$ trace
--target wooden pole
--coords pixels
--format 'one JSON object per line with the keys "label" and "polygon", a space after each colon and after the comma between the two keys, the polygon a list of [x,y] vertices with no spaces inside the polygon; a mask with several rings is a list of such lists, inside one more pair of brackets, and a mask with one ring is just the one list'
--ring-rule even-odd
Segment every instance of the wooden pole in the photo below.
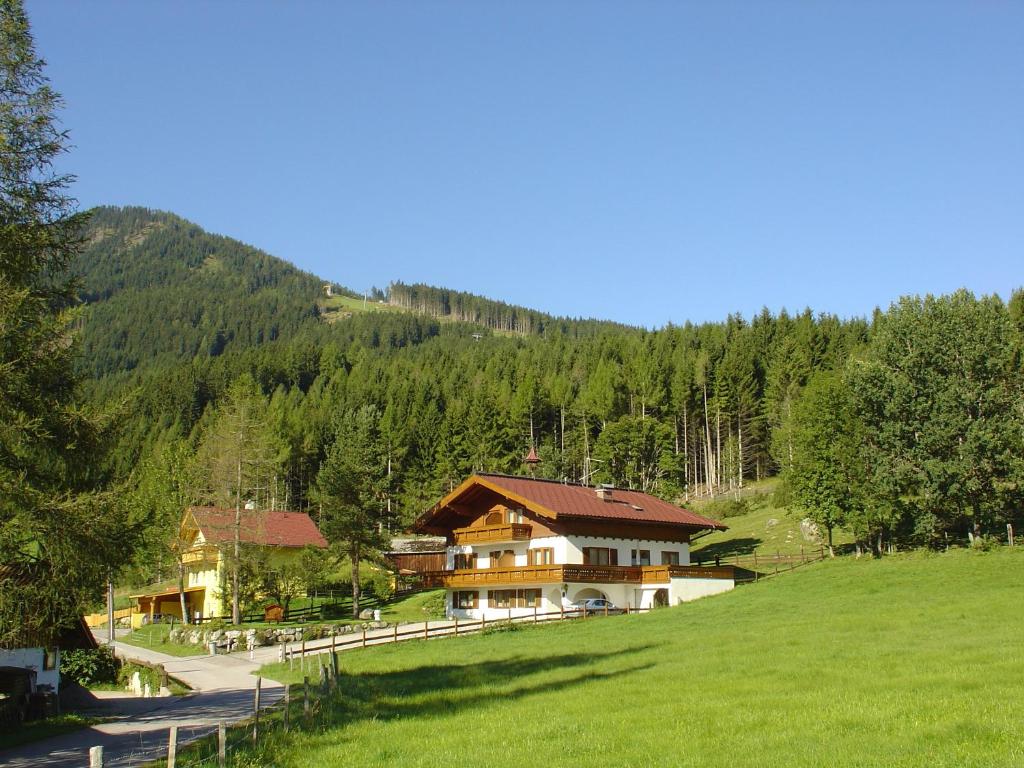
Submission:
{"label": "wooden pole", "polygon": [[429,638],[429,621],[425,621],[424,624],[424,640],[430,639]]}
{"label": "wooden pole", "polygon": [[290,685],[286,685],[284,693],[283,724],[284,731],[287,733],[289,731],[290,723]]}
{"label": "wooden pole", "polygon": [[364,625],[362,628],[362,641],[361,646],[362,648],[366,648],[366,628]]}
{"label": "wooden pole", "polygon": [[226,764],[227,731],[225,721],[218,722],[218,764],[219,768],[225,768]]}
{"label": "wooden pole", "polygon": [[254,719],[252,736],[254,744],[257,742],[258,736],[261,690],[261,677],[257,675],[254,696]]}
{"label": "wooden pole", "polygon": [[103,768],[103,746],[95,746],[90,748],[89,755],[90,762],[89,764],[90,768]]}
{"label": "wooden pole", "polygon": [[167,768],[176,768],[176,756],[178,737],[178,730],[177,726],[171,726],[169,732],[167,762]]}
{"label": "wooden pole", "polygon": [[455,637],[458,637],[459,628],[458,621],[458,615],[454,616],[454,633]]}
{"label": "wooden pole", "polygon": [[538,618],[538,607],[536,604],[534,607],[534,623],[537,623],[539,619]]}

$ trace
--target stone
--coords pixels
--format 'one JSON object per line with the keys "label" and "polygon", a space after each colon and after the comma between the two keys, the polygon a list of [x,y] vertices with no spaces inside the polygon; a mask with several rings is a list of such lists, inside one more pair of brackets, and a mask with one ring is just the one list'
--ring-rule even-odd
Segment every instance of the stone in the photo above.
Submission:
{"label": "stone", "polygon": [[373,619],[373,609],[363,609],[359,614],[359,619],[364,620],[368,620]]}
{"label": "stone", "polygon": [[813,521],[808,518],[804,518],[800,524],[801,535],[805,541],[816,543],[822,543],[822,537],[818,525]]}

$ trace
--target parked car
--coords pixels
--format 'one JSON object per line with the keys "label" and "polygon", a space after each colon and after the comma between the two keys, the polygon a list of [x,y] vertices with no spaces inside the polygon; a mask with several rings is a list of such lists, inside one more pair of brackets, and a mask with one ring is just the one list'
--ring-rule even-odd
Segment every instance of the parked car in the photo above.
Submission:
{"label": "parked car", "polygon": [[35,688],[34,684],[35,672],[28,669],[17,667],[0,667],[0,723],[11,725],[17,725],[24,721],[29,710],[30,698]]}
{"label": "parked car", "polygon": [[573,604],[574,610],[581,610],[585,611],[587,615],[602,614],[615,614],[624,613],[623,609],[616,606],[609,600],[602,598],[591,598]]}

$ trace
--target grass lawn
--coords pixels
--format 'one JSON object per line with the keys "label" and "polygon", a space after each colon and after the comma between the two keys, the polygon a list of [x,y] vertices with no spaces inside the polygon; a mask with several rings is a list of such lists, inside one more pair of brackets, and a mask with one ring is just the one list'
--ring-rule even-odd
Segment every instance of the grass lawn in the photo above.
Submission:
{"label": "grass lawn", "polygon": [[[169,642],[170,625],[163,622],[144,626],[117,640],[120,642],[154,650],[170,655],[182,657],[207,654],[208,650],[205,646]],[[393,600],[382,607],[382,620],[392,623],[399,622],[419,622],[429,618],[433,619],[444,618],[442,605],[440,614],[427,615],[423,609],[426,603],[439,594],[443,594],[443,590],[432,590],[416,593]],[[350,613],[346,613],[347,618],[330,620],[322,622],[318,620],[302,623],[296,622],[270,624],[263,622],[250,623],[243,625],[245,629],[254,628],[300,626],[315,626],[319,624],[335,624],[360,623],[350,618]],[[304,599],[293,603],[303,607],[312,601]],[[376,607],[377,603],[371,599],[366,603],[366,607]],[[176,622],[175,627],[182,626]]]}
{"label": "grass lawn", "polygon": [[431,619],[444,619],[444,603],[440,604],[440,611],[430,612],[424,611],[425,607],[429,608],[431,602],[436,602],[438,595],[444,595],[446,590],[428,590],[414,593],[403,598],[399,598],[382,606],[382,620],[392,623],[413,622],[419,622]]}
{"label": "grass lawn", "polygon": [[108,718],[87,717],[76,713],[55,716],[44,720],[31,721],[9,729],[0,729],[0,750],[8,749],[25,744],[61,735],[107,721]]}
{"label": "grass lawn", "polygon": [[[168,637],[171,628],[169,624],[157,623],[146,625],[117,640],[117,642],[128,644],[153,650],[170,655],[182,657],[205,654],[209,652],[203,645],[194,645],[168,642]],[[176,623],[176,627],[181,625]]]}
{"label": "grass lawn", "polygon": [[[983,553],[962,550],[939,554],[906,554],[878,560],[844,558],[821,563],[723,595],[645,615],[603,618],[461,638],[401,644],[341,654],[341,697],[332,714],[333,724],[319,731],[276,736],[262,763],[278,766],[427,766],[450,765],[726,766],[730,768],[780,766],[1018,766],[1024,762],[1024,548]],[[269,677],[299,682],[286,668],[274,664],[263,671]]]}

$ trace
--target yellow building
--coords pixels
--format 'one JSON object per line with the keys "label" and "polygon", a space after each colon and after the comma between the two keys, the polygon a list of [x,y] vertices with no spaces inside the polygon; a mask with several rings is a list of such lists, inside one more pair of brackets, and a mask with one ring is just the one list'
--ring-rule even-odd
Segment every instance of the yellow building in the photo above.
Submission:
{"label": "yellow building", "polygon": [[[230,614],[230,599],[227,592],[228,572],[227,556],[231,554],[235,540],[236,514],[234,510],[206,507],[192,507],[187,510],[181,525],[181,537],[184,548],[183,561],[187,570],[185,589],[186,606],[190,617],[224,617]],[[308,515],[300,512],[247,510],[243,510],[237,537],[242,545],[263,547],[268,567],[272,568],[298,560],[305,546],[327,547],[327,542]],[[158,615],[172,615],[181,619],[179,591],[176,587],[161,592],[135,595],[139,612],[133,615],[133,624],[139,626],[146,616],[151,620]]]}

